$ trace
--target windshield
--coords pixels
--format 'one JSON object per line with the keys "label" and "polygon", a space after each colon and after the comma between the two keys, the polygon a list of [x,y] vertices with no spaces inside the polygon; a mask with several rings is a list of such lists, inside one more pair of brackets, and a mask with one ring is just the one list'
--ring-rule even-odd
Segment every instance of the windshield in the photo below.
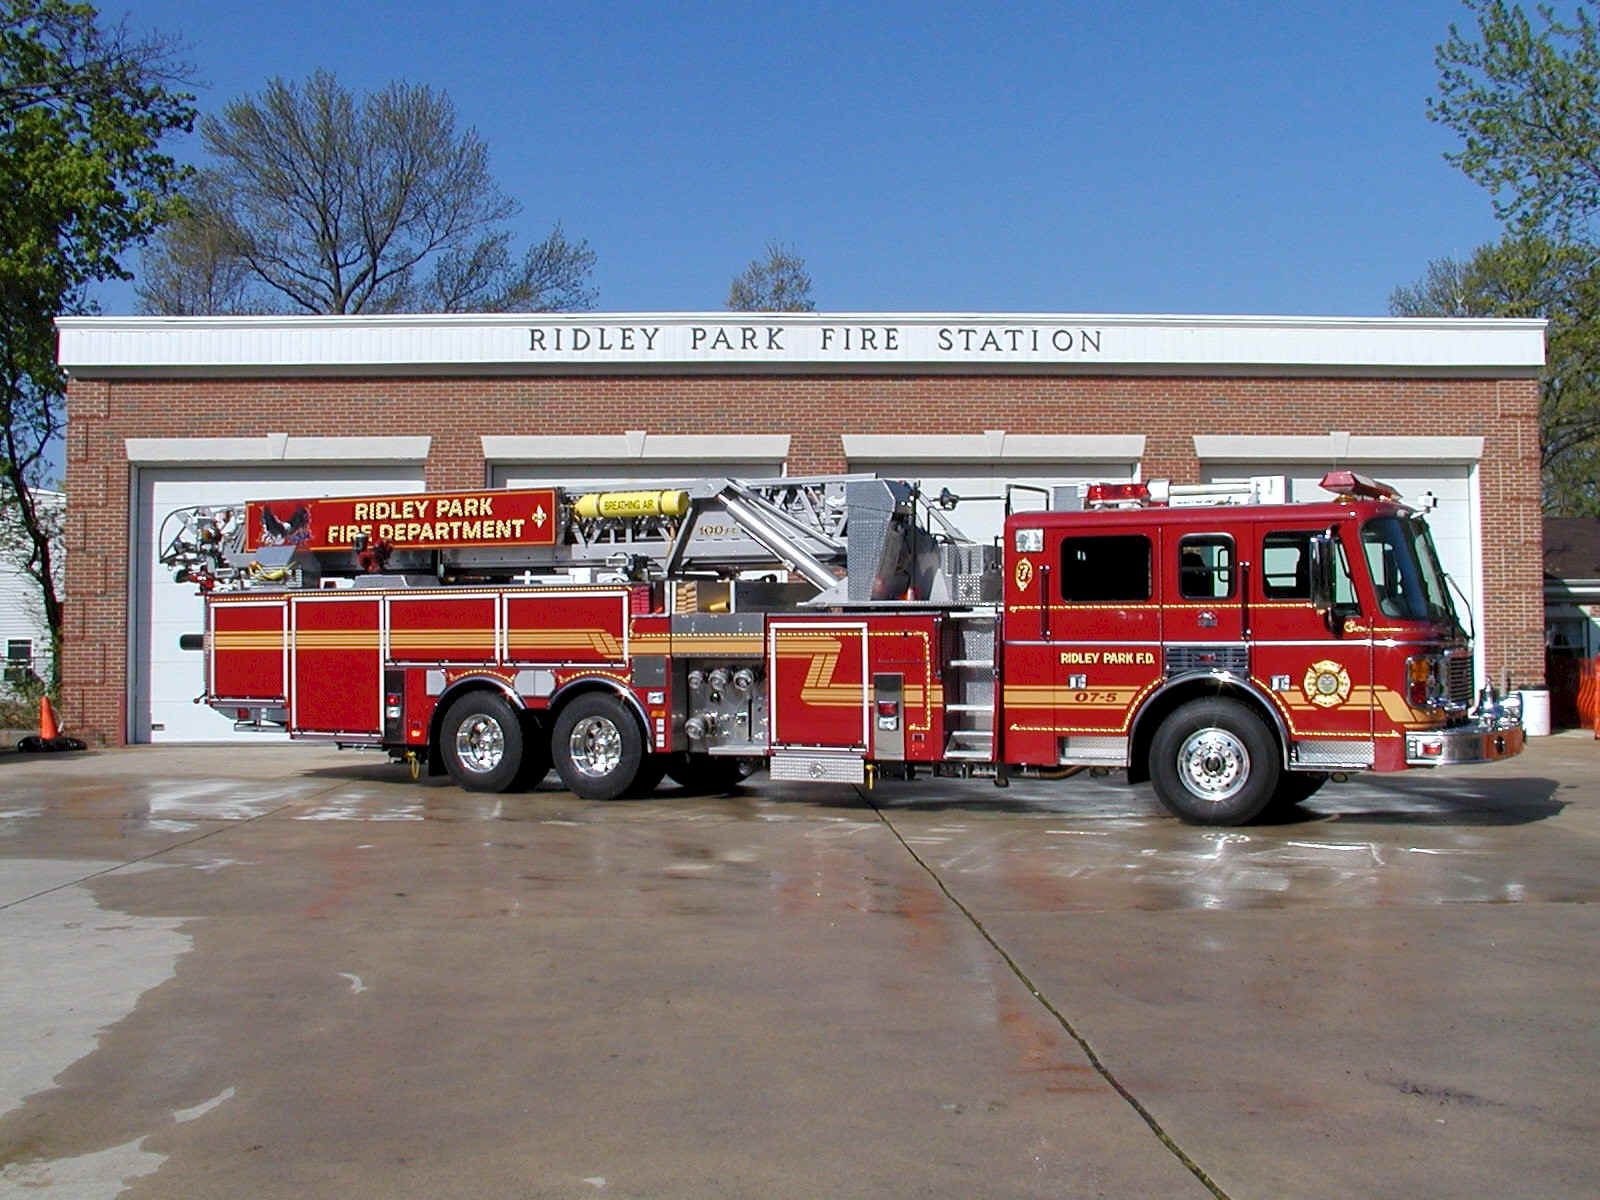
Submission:
{"label": "windshield", "polygon": [[1380,609],[1385,615],[1398,618],[1456,623],[1456,617],[1428,528],[1420,518],[1396,516],[1378,517],[1366,523],[1362,532],[1364,550]]}

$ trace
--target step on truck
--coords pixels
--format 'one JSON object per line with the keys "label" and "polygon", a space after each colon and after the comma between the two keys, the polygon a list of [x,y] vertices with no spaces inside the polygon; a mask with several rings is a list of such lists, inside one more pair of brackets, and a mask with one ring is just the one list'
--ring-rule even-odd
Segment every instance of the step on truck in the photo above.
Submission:
{"label": "step on truck", "polygon": [[967,539],[950,517],[960,497],[925,497],[913,483],[866,476],[668,481],[646,490],[634,484],[260,501],[178,510],[162,526],[160,559],[204,594],[204,630],[182,640],[205,655],[205,702],[240,728],[370,748],[479,792],[531,787],[553,767],[570,791],[593,800],[648,793],[666,776],[698,788],[726,788],[756,764],[778,779],[865,785],[935,774],[1008,780],[1117,769],[1151,783],[1163,806],[1187,822],[1233,826],[1306,799],[1331,776],[1491,760],[1519,753],[1523,734],[1515,712],[1476,684],[1471,642],[1423,518],[1385,485],[1344,470],[1325,478],[1326,501],[1281,503],[1283,480],[1265,476],[1241,485],[1096,484],[1054,490],[1047,507],[1016,512],[1038,489],[1007,488],[1004,533],[993,543]]}

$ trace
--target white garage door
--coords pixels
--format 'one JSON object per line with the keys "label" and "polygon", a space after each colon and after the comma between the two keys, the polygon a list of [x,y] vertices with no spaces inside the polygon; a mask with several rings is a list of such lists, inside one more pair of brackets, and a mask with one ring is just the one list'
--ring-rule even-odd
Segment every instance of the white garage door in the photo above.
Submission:
{"label": "white garage door", "polygon": [[[1003,497],[1007,483],[1046,489],[1088,481],[1122,482],[1134,480],[1132,463],[1080,462],[1005,465],[960,462],[851,460],[851,471],[874,472],[882,477],[919,483],[924,495],[934,501],[944,489],[962,497]],[[1004,531],[1004,499],[965,500],[945,515],[960,529],[977,542],[991,541]],[[1018,490],[1013,493],[1013,511],[1039,510],[1050,506],[1050,495]]]}
{"label": "white garage door", "polygon": [[215,505],[247,500],[422,491],[422,466],[318,466],[304,467],[241,466],[232,468],[141,468],[137,475],[134,606],[129,622],[133,641],[130,689],[131,739],[137,742],[193,742],[260,741],[272,735],[234,733],[229,721],[206,706],[192,703],[205,687],[201,654],[178,649],[179,635],[203,631],[203,605],[192,584],[177,584],[157,560],[157,539],[163,517],[174,509],[201,504]]}
{"label": "white garage door", "polygon": [[[1483,684],[1481,623],[1483,607],[1480,543],[1479,500],[1475,468],[1468,464],[1414,464],[1346,462],[1338,464],[1396,487],[1404,503],[1425,511],[1443,566],[1471,603],[1472,621],[1477,626],[1478,686]],[[1330,494],[1319,485],[1331,466],[1299,464],[1279,468],[1259,461],[1248,464],[1205,463],[1202,477],[1213,482],[1237,481],[1251,475],[1282,474],[1287,477],[1290,502],[1329,500]],[[1460,596],[1451,597],[1459,608]]]}

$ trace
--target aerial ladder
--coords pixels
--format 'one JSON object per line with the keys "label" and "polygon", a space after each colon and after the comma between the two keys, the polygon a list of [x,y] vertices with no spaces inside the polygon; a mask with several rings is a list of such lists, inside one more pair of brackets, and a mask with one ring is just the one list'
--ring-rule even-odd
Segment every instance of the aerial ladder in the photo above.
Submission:
{"label": "aerial ladder", "polygon": [[[944,514],[960,500],[947,492],[932,504],[911,484],[864,474],[743,480],[717,477],[642,490],[628,483],[464,493],[468,505],[497,501],[534,514],[539,535],[506,539],[452,537],[459,527],[476,533],[476,525],[395,520],[363,523],[347,516],[360,501],[341,498],[196,506],[168,513],[158,536],[160,562],[203,591],[318,586],[385,588],[469,583],[547,582],[573,578],[610,583],[752,579],[764,573],[785,573],[793,601],[819,607],[839,603],[969,603],[984,589],[972,577],[994,569],[997,548],[972,541]],[[405,498],[393,497],[381,512],[393,516]],[[443,506],[452,494],[427,496],[426,505]]]}

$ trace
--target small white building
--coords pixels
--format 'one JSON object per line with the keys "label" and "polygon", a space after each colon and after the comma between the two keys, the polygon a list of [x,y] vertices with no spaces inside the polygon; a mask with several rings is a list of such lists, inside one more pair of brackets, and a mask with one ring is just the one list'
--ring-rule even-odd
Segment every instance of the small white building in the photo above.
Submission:
{"label": "small white building", "polygon": [[[47,680],[51,673],[52,642],[38,585],[18,561],[18,551],[25,541],[16,512],[9,505],[0,518],[0,636],[0,691],[8,693],[34,679]],[[58,590],[64,578],[64,540],[61,534],[66,496],[60,492],[35,489],[32,495],[54,530],[52,557]]]}

